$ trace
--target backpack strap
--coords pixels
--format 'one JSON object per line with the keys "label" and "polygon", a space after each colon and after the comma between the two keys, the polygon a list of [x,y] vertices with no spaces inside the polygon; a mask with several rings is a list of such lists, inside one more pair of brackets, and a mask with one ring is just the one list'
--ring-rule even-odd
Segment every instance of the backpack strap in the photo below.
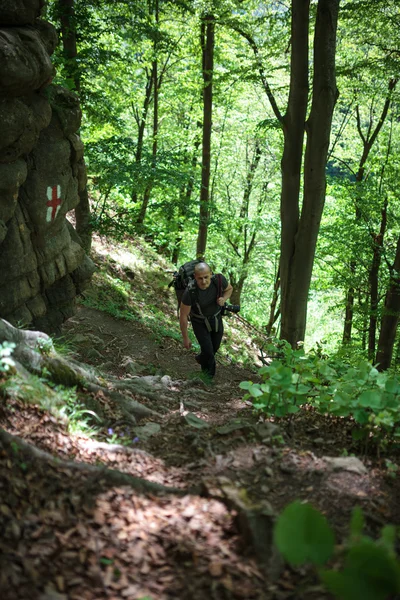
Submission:
{"label": "backpack strap", "polygon": [[219,298],[223,295],[222,284],[222,275],[223,274],[219,273],[215,275],[215,276],[217,280],[217,299]]}
{"label": "backpack strap", "polygon": [[[221,312],[221,308],[213,315],[206,317],[203,313],[200,306],[195,281],[188,286],[192,306],[195,306],[198,312],[193,315],[192,314],[192,318],[202,320],[204,320],[206,326],[208,331],[211,332],[212,330],[209,320],[215,318],[215,331],[218,332],[218,321],[217,317]],[[219,298],[221,294],[222,286],[222,274],[217,274],[212,277],[212,282],[217,288],[217,298]]]}

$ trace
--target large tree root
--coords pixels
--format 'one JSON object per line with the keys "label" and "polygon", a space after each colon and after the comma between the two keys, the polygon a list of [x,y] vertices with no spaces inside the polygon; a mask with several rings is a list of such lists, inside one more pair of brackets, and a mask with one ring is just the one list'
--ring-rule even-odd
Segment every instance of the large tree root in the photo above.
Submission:
{"label": "large tree root", "polygon": [[[147,417],[154,417],[161,418],[161,414],[145,406],[129,397],[114,391],[108,387],[106,382],[78,362],[72,359],[67,359],[57,354],[52,347],[52,342],[47,334],[40,332],[19,330],[3,319],[0,319],[0,342],[4,341],[13,342],[16,346],[13,352],[13,357],[16,362],[16,370],[23,379],[27,379],[27,371],[41,377],[45,373],[47,378],[56,384],[60,384],[67,387],[74,387],[96,393],[100,392],[107,398],[117,404],[125,420],[131,424],[135,424],[137,420]],[[88,401],[91,409],[101,418],[103,417],[103,408],[96,398],[91,397]],[[126,386],[130,391],[138,393],[139,389]]]}
{"label": "large tree root", "polygon": [[21,438],[13,435],[0,428],[0,443],[5,450],[10,454],[15,454],[15,445],[17,445],[19,450],[18,456],[23,455],[26,460],[38,460],[44,462],[53,467],[61,468],[64,472],[65,468],[85,474],[94,479],[98,485],[105,487],[124,486],[129,486],[137,492],[144,494],[172,494],[182,496],[192,493],[196,493],[196,491],[165,486],[112,469],[105,467],[99,467],[89,464],[71,461],[65,461],[33,446],[25,441]]}

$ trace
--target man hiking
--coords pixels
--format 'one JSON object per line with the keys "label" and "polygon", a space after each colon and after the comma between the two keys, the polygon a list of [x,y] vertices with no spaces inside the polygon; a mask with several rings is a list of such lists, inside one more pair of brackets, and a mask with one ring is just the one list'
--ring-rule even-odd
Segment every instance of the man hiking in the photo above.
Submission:
{"label": "man hiking", "polygon": [[219,274],[213,276],[209,264],[200,261],[194,268],[194,282],[191,288],[187,288],[183,294],[180,307],[180,326],[182,334],[184,347],[190,350],[191,344],[188,335],[188,324],[189,314],[195,336],[200,344],[201,352],[195,358],[200,365],[203,373],[212,379],[215,375],[216,367],[215,354],[220,346],[223,334],[223,325],[221,309],[232,294],[233,289],[224,276]]}

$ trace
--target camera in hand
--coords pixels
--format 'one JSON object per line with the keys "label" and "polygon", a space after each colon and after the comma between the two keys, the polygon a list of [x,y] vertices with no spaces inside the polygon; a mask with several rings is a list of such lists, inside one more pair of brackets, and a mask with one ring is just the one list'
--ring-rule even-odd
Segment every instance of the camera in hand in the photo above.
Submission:
{"label": "camera in hand", "polygon": [[223,316],[226,312],[229,312],[237,314],[240,310],[240,305],[226,304],[222,307],[221,312]]}

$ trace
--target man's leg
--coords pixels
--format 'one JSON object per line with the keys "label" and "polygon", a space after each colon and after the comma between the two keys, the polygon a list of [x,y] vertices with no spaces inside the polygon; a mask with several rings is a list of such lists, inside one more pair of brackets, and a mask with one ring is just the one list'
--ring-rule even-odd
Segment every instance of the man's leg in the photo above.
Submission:
{"label": "man's leg", "polygon": [[211,333],[211,340],[212,342],[214,355],[215,355],[219,348],[221,344],[222,339],[224,330],[222,318],[220,317],[218,321],[218,330],[217,332],[213,331]]}
{"label": "man's leg", "polygon": [[214,377],[216,367],[214,353],[214,344],[217,344],[217,340],[213,343],[212,335],[215,335],[215,332],[209,332],[204,322],[200,322],[192,320],[193,331],[199,343],[201,350],[201,352],[197,360],[201,366],[203,372],[207,373],[210,377]]}

